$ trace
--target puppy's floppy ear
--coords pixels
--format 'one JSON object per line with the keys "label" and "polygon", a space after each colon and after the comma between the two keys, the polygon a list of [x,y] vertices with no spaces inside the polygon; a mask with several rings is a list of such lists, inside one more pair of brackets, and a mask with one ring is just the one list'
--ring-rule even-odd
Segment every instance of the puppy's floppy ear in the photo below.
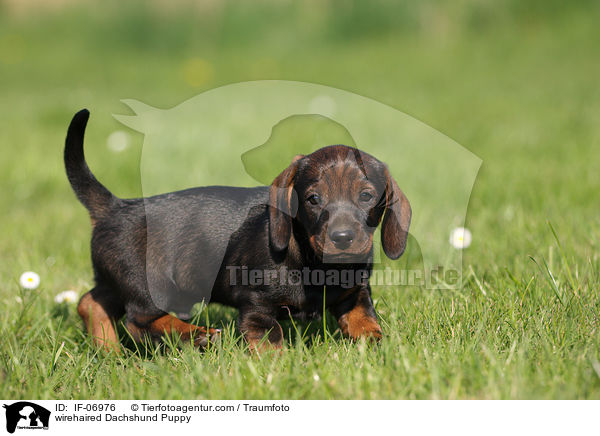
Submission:
{"label": "puppy's floppy ear", "polygon": [[292,230],[292,218],[296,216],[298,205],[298,200],[296,192],[293,188],[298,162],[303,156],[299,155],[294,157],[289,167],[276,177],[270,187],[269,216],[269,223],[270,241],[272,248],[276,251],[284,251],[288,246]]}
{"label": "puppy's floppy ear", "polygon": [[412,213],[410,203],[391,175],[386,167],[384,171],[386,179],[385,200],[385,213],[382,224],[381,234],[382,244],[385,254],[391,259],[398,259],[403,253],[405,249]]}

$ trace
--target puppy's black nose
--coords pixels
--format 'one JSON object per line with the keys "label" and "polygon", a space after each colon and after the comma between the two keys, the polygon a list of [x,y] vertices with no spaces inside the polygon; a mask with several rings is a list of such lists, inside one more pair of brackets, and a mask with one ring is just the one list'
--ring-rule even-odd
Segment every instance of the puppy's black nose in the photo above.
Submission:
{"label": "puppy's black nose", "polygon": [[355,237],[355,233],[350,229],[346,229],[344,230],[336,230],[330,233],[330,239],[334,244],[336,248],[343,249],[349,247]]}

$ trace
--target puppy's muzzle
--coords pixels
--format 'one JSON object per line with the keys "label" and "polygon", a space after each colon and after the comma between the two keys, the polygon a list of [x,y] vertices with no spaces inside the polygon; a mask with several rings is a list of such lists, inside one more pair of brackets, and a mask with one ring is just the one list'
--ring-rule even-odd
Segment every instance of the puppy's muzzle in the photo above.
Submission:
{"label": "puppy's muzzle", "polygon": [[351,246],[356,236],[355,232],[349,228],[343,228],[329,231],[329,237],[335,247],[341,250],[344,250]]}
{"label": "puppy's muzzle", "polygon": [[341,260],[349,256],[353,258],[367,255],[370,252],[372,239],[368,233],[363,229],[361,223],[355,218],[352,210],[341,208],[336,210],[331,208],[329,212],[329,220],[324,226],[319,243],[322,252],[331,262],[338,258]]}

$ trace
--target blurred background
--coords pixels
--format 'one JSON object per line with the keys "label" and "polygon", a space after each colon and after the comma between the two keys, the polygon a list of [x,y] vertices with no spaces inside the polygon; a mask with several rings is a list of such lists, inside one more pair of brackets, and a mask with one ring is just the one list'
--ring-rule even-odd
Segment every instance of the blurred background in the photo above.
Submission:
{"label": "blurred background", "polygon": [[264,79],[281,79],[312,82],[346,90],[383,102],[424,122],[463,145],[484,160],[470,203],[467,224],[473,232],[473,246],[465,252],[465,261],[489,272],[507,266],[518,272],[534,268],[525,256],[541,252],[546,256],[553,240],[546,223],[550,219],[580,259],[597,250],[600,238],[598,213],[599,167],[600,63],[598,22],[600,5],[598,1],[482,0],[399,2],[355,0],[269,1],[138,1],[0,0],[0,252],[2,285],[14,285],[15,277],[27,268],[43,273],[56,288],[85,288],[91,280],[88,249],[90,231],[86,211],[77,203],[64,175],[62,156],[63,139],[71,116],[83,106],[92,110],[86,150],[90,166],[101,181],[120,197],[141,195],[139,169],[142,135],[119,124],[111,114],[132,114],[119,100],[131,97],[158,108],[169,108],[206,90],[235,82]]}

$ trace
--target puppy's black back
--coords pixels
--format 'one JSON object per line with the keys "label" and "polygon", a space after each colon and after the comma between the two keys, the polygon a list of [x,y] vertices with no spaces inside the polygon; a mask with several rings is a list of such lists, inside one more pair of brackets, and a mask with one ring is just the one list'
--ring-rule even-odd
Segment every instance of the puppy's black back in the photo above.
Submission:
{"label": "puppy's black back", "polygon": [[172,311],[183,314],[188,311],[193,303],[203,300],[207,302],[227,298],[227,289],[220,289],[212,295],[216,277],[223,264],[227,248],[233,235],[242,228],[246,227],[247,220],[267,220],[268,187],[244,188],[214,186],[193,189],[149,198],[143,200],[147,223],[148,271],[148,288],[154,299],[160,301]]}
{"label": "puppy's black back", "polygon": [[[84,109],[75,115],[68,129],[64,154],[67,176],[78,198],[89,211],[94,227],[92,238],[92,258],[97,282],[104,287],[112,289],[127,307],[148,312],[162,311],[175,312],[184,317],[195,302],[211,300],[211,294],[228,245],[233,234],[241,228],[249,217],[257,214],[266,216],[268,197],[268,187],[245,188],[218,186],[200,187],[140,199],[118,199],[96,179],[85,162],[83,147],[84,132],[90,113]],[[227,295],[222,293],[222,298],[227,300]]]}

